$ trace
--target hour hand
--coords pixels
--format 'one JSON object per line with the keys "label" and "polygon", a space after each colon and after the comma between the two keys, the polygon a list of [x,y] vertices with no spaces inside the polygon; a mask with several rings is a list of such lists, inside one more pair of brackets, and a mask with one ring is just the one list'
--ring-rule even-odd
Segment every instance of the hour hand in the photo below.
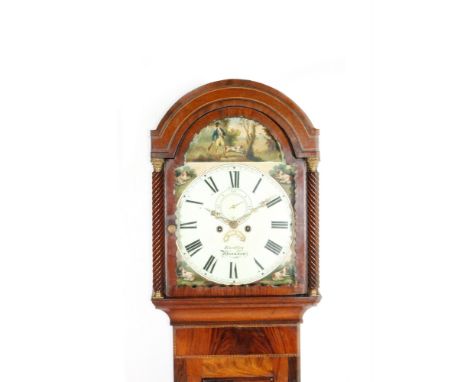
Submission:
{"label": "hour hand", "polygon": [[205,207],[205,208],[211,215],[217,219],[222,221],[228,224],[232,223],[230,222],[232,221],[224,217],[221,213],[221,212],[215,210],[211,210]]}

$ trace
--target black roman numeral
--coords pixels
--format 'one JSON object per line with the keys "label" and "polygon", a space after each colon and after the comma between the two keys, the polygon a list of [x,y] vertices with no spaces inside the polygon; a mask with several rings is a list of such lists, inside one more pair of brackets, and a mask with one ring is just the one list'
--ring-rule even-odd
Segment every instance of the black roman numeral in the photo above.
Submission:
{"label": "black roman numeral", "polygon": [[209,259],[208,260],[203,268],[206,271],[210,271],[208,272],[213,273],[213,271],[216,265],[217,261],[213,255],[210,255]]}
{"label": "black roman numeral", "polygon": [[289,227],[289,223],[286,221],[271,221],[271,228],[280,229],[287,229]]}
{"label": "black roman numeral", "polygon": [[187,199],[186,202],[196,204],[203,205],[203,203],[201,202],[190,200]]}
{"label": "black roman numeral", "polygon": [[215,194],[216,193],[219,191],[212,177],[211,176],[207,178],[209,179],[204,179],[205,182]]}
{"label": "black roman numeral", "polygon": [[282,200],[280,196],[276,197],[276,198],[272,200],[267,203],[266,204],[268,208],[269,208],[278,203]]}
{"label": "black roman numeral", "polygon": [[197,221],[190,221],[192,222],[181,223],[180,226],[181,229],[196,229],[197,227]]}
{"label": "black roman numeral", "polygon": [[264,178],[259,178],[259,179],[254,188],[252,192],[253,193],[255,193],[259,185],[263,179]]}
{"label": "black roman numeral", "polygon": [[239,171],[229,171],[230,179],[232,188],[239,188],[239,181],[240,175]]}
{"label": "black roman numeral", "polygon": [[228,276],[232,279],[236,279],[238,278],[238,274],[237,267],[236,263],[230,262],[230,276]]}
{"label": "black roman numeral", "polygon": [[260,264],[256,258],[254,258],[254,260],[257,266],[263,271],[264,269],[264,267]]}
{"label": "black roman numeral", "polygon": [[203,246],[200,240],[198,239],[193,242],[185,246],[186,251],[192,256],[194,255],[201,250]]}
{"label": "black roman numeral", "polygon": [[273,253],[277,255],[279,255],[282,249],[282,247],[273,241],[269,240],[268,240],[265,246],[265,248],[272,252]]}

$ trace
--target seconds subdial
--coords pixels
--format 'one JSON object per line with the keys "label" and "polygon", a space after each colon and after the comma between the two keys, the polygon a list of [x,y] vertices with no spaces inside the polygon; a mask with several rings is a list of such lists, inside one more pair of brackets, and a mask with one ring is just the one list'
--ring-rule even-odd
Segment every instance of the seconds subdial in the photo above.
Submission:
{"label": "seconds subdial", "polygon": [[236,221],[242,216],[246,214],[252,207],[252,203],[250,197],[243,190],[235,188],[231,188],[224,191],[216,198],[215,209],[220,212],[223,216],[232,221]]}

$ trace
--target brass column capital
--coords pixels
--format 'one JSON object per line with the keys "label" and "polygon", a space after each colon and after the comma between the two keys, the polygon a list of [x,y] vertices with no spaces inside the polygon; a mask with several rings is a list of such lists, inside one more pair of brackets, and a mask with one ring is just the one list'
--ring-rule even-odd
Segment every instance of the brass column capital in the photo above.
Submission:
{"label": "brass column capital", "polygon": [[153,289],[152,298],[153,299],[162,299],[163,297],[163,296],[161,292],[162,291],[154,291]]}
{"label": "brass column capital", "polygon": [[156,172],[161,172],[163,168],[164,164],[164,159],[156,158],[151,158],[151,161],[153,166],[153,170]]}
{"label": "brass column capital", "polygon": [[309,295],[312,297],[316,297],[320,296],[320,293],[318,289],[314,288],[310,290]]}
{"label": "brass column capital", "polygon": [[313,172],[317,172],[318,165],[320,160],[318,155],[314,156],[306,158],[307,163],[308,171]]}

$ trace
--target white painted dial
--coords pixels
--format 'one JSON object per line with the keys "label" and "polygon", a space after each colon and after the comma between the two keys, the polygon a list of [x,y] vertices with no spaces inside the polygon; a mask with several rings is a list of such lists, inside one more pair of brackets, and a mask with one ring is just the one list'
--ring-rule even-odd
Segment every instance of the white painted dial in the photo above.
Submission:
{"label": "white painted dial", "polygon": [[291,255],[293,236],[293,210],[290,200],[282,186],[270,176],[255,168],[244,164],[228,164],[211,169],[191,182],[179,199],[176,212],[177,244],[180,254],[190,267],[201,276],[215,283],[227,285],[240,285],[256,282],[271,273]]}

